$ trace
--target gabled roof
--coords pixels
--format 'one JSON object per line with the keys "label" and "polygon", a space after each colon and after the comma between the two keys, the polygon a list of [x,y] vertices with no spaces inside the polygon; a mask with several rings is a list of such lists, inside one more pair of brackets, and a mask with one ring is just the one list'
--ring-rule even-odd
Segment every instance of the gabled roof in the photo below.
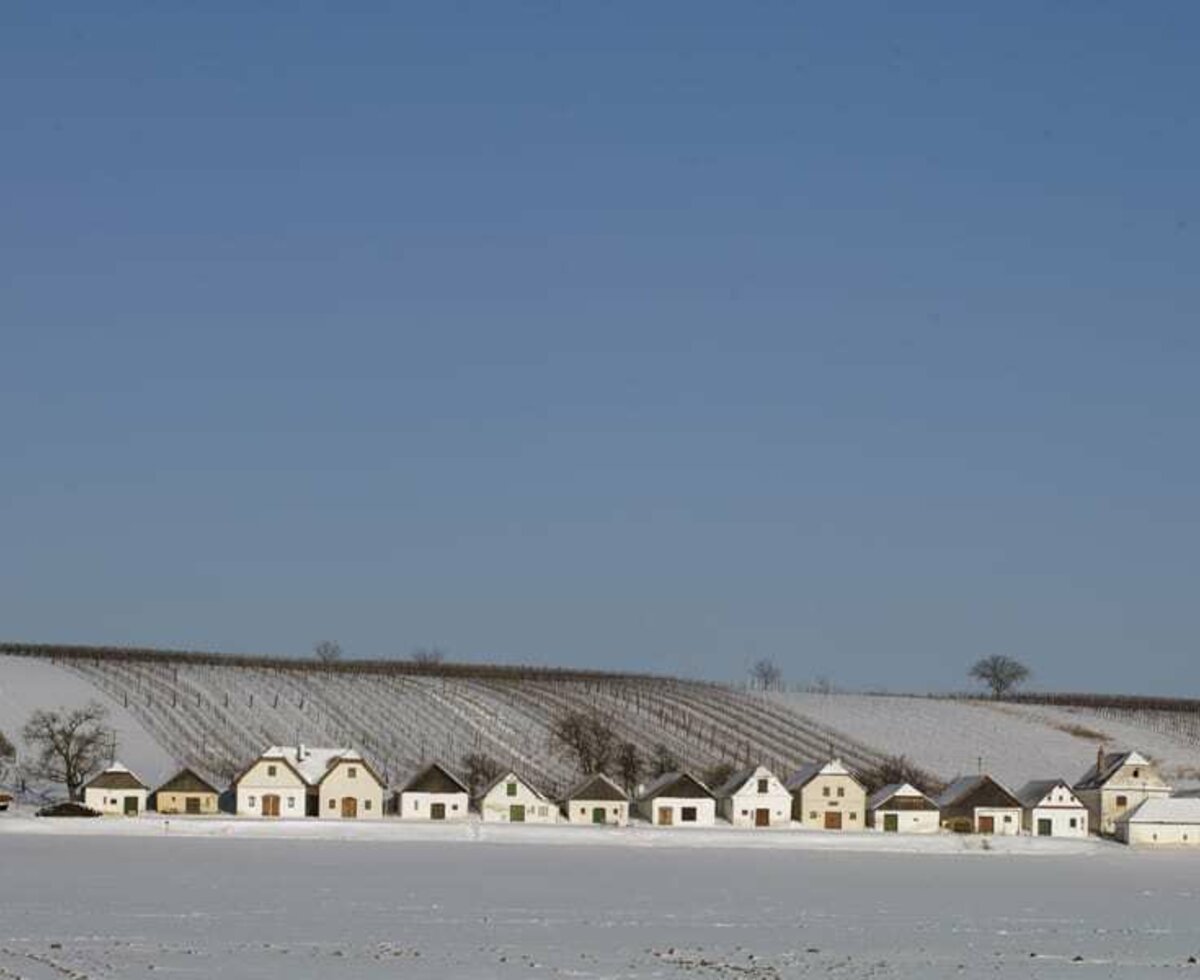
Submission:
{"label": "gabled roof", "polygon": [[360,753],[352,750],[329,760],[327,769],[318,781],[318,785],[322,784],[326,779],[336,771],[338,766],[344,763],[359,766],[372,777],[381,788],[386,788],[386,784],[380,775]]}
{"label": "gabled roof", "polygon": [[1021,802],[1015,795],[992,777],[985,775],[959,777],[949,784],[935,802],[941,810],[946,808],[967,803],[970,797],[979,792],[992,788],[1000,795],[1008,798],[1008,805],[1014,808],[1021,808]]}
{"label": "gabled roof", "polygon": [[184,768],[157,789],[155,793],[207,793],[218,794],[218,790],[199,776],[192,769]]}
{"label": "gabled roof", "polygon": [[759,778],[776,778],[772,772],[761,764],[747,767],[734,773],[718,788],[714,791],[714,795],[720,799],[733,796],[747,786],[750,782]]}
{"label": "gabled roof", "polygon": [[1200,825],[1200,798],[1162,797],[1156,798],[1152,797],[1143,802],[1122,818],[1120,822],[1139,824],[1153,823],[1158,824],[1177,824]]}
{"label": "gabled roof", "polygon": [[491,791],[501,784],[514,781],[523,786],[536,797],[543,801],[547,800],[544,794],[534,785],[511,770],[507,770],[486,784],[479,793],[480,798],[486,797]]}
{"label": "gabled roof", "polygon": [[841,776],[848,777],[857,783],[855,776],[839,759],[834,759],[824,763],[814,762],[803,765],[790,776],[785,785],[791,791],[799,790],[819,776]]}
{"label": "gabled roof", "polygon": [[1047,780],[1036,780],[1028,782],[1015,794],[1023,806],[1027,808],[1034,808],[1045,799],[1055,788],[1062,787],[1071,793],[1071,786],[1063,779],[1049,779]]}
{"label": "gabled roof", "polygon": [[404,786],[401,792],[450,793],[465,793],[469,795],[469,789],[465,784],[440,764],[435,762],[415,774]]}
{"label": "gabled roof", "polygon": [[931,807],[936,807],[934,800],[920,790],[908,783],[893,783],[880,788],[870,796],[867,804],[869,809],[878,809],[896,797],[901,797],[924,800],[929,803]]}
{"label": "gabled roof", "polygon": [[1100,789],[1126,764],[1146,766],[1154,765],[1151,761],[1137,751],[1106,753],[1093,765],[1075,785],[1076,790]]}
{"label": "gabled roof", "polygon": [[344,747],[272,746],[261,755],[261,760],[281,760],[287,762],[308,786],[314,786],[318,784],[331,766],[337,759],[350,756],[360,757],[351,749]]}
{"label": "gabled roof", "polygon": [[628,802],[628,796],[613,780],[603,773],[596,773],[586,778],[570,790],[566,796],[566,800],[609,801]]}
{"label": "gabled roof", "polygon": [[664,774],[645,787],[637,798],[644,802],[658,797],[699,798],[714,799],[713,794],[704,783],[687,772],[673,772]]}
{"label": "gabled roof", "polygon": [[94,788],[103,789],[121,789],[125,790],[134,789],[148,790],[147,786],[140,781],[128,768],[119,763],[115,763],[86,783],[84,789]]}

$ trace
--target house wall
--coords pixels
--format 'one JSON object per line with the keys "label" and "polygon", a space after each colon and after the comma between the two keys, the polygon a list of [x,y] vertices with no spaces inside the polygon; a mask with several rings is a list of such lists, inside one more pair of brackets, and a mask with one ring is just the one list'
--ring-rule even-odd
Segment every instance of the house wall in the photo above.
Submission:
{"label": "house wall", "polygon": [[185,814],[187,810],[187,802],[190,798],[199,800],[200,813],[206,815],[218,813],[219,794],[206,792],[160,792],[156,794],[156,811],[161,814]]}
{"label": "house wall", "polygon": [[925,809],[921,810],[901,808],[893,808],[884,806],[869,814],[871,827],[882,832],[885,824],[885,817],[891,813],[897,816],[897,833],[923,834],[936,833],[940,831],[940,813],[935,809]]}
{"label": "house wall", "polygon": [[430,820],[431,809],[434,803],[445,803],[445,821],[463,820],[467,818],[469,809],[468,795],[464,792],[450,793],[434,793],[403,791],[400,795],[398,814],[401,819],[412,820]]}
{"label": "house wall", "polygon": [[356,819],[378,819],[383,816],[384,802],[384,789],[365,765],[360,761],[347,760],[336,764],[323,778],[318,789],[318,812],[321,819],[343,819],[342,800],[348,797],[356,800]]}
{"label": "house wall", "polygon": [[832,812],[842,813],[842,830],[862,830],[866,828],[866,792],[853,778],[843,775],[818,775],[793,795],[793,817],[804,826],[825,829],[825,813]]}
{"label": "house wall", "polygon": [[[1083,807],[1048,806],[1029,808],[1025,810],[1024,830],[1032,835],[1038,835],[1039,820],[1048,820],[1052,822],[1051,837],[1074,837],[1078,838],[1087,836],[1089,823],[1087,810]],[[1070,826],[1073,820],[1076,826]]]}
{"label": "house wall", "polygon": [[994,821],[994,828],[993,833],[997,836],[1017,836],[1022,832],[1022,810],[1018,808],[992,807],[975,807],[974,812],[974,833],[980,833],[981,819],[990,815]]}
{"label": "house wall", "polygon": [[[520,780],[510,779],[497,784],[480,802],[481,817],[486,822],[510,822],[511,806],[516,805],[524,806],[524,822],[545,824],[558,822],[558,807],[535,793]],[[515,785],[515,795],[510,796],[507,789],[510,784]]]}
{"label": "house wall", "polygon": [[84,804],[92,809],[107,815],[124,815],[125,798],[133,796],[138,800],[138,814],[146,812],[147,796],[147,789],[117,789],[89,788],[84,790]]}
{"label": "house wall", "polygon": [[1150,824],[1122,822],[1119,826],[1119,838],[1130,845],[1152,847],[1200,847],[1200,823],[1184,824]]}
{"label": "house wall", "polygon": [[[671,826],[678,827],[705,826],[710,827],[715,824],[716,812],[716,801],[710,798],[674,797],[656,797],[639,803],[639,809],[642,816],[656,826],[661,824],[660,811],[665,808],[671,811]],[[695,807],[696,819],[692,821],[683,821],[683,810]]]}
{"label": "house wall", "polygon": [[[1103,789],[1079,791],[1077,795],[1089,812],[1091,826],[1103,834],[1112,835],[1116,833],[1119,819],[1149,798],[1165,798],[1170,796],[1171,788],[1156,778],[1153,784],[1148,781],[1135,784],[1122,785],[1113,781]],[[1144,773],[1148,767],[1140,767]]]}
{"label": "house wall", "polygon": [[[790,825],[792,806],[791,794],[784,785],[764,767],[760,767],[737,793],[721,799],[718,803],[718,813],[735,826],[756,827],[756,810],[766,808],[769,812],[770,827]],[[766,792],[758,792],[759,780],[766,780]]]}
{"label": "house wall", "polygon": [[[262,816],[262,797],[268,793],[280,796],[280,816],[299,818],[306,816],[307,786],[283,761],[259,759],[238,783],[236,789],[236,811],[238,815]],[[272,766],[275,770],[274,776],[269,772]]]}
{"label": "house wall", "polygon": [[629,805],[625,801],[573,799],[567,802],[567,818],[569,822],[588,824],[593,823],[593,809],[602,807],[605,811],[605,824],[615,826],[626,826],[629,821]]}

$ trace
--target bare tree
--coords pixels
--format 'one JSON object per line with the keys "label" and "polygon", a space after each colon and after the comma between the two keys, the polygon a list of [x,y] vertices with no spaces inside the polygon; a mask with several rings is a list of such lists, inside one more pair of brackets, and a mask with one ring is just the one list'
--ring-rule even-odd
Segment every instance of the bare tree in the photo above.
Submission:
{"label": "bare tree", "polygon": [[342,648],[340,644],[334,641],[324,640],[315,644],[313,650],[314,656],[320,661],[324,663],[330,663],[338,661],[342,659]]}
{"label": "bare tree", "polygon": [[980,659],[969,669],[969,677],[986,685],[989,689],[993,698],[1000,699],[1027,680],[1031,675],[1030,669],[1020,662],[1010,657],[996,654]]}
{"label": "bare tree", "polygon": [[440,648],[436,646],[430,647],[418,647],[413,653],[411,657],[412,662],[419,665],[428,666],[432,666],[444,662],[445,658],[445,652]]}
{"label": "bare tree", "polygon": [[702,777],[706,785],[711,789],[716,790],[725,784],[733,775],[736,770],[735,765],[727,761],[723,761],[706,769]]}
{"label": "bare tree", "polygon": [[478,752],[472,752],[464,755],[461,760],[461,767],[472,798],[477,797],[485,785],[501,774],[502,767],[499,762],[487,754]]}
{"label": "bare tree", "polygon": [[78,801],[85,782],[103,767],[115,747],[114,739],[105,725],[108,713],[102,705],[93,701],[78,709],[37,710],[30,717],[23,729],[23,737],[33,754],[26,764],[27,773],[34,778],[64,784],[71,801]]}
{"label": "bare tree", "polygon": [[870,795],[884,786],[907,783],[924,792],[932,794],[939,792],[944,788],[943,784],[913,763],[904,755],[886,757],[873,767],[858,772],[859,780]]}
{"label": "bare tree", "polygon": [[657,778],[668,773],[680,770],[680,763],[678,758],[669,747],[662,743],[657,743],[653,748],[648,770],[652,778]]}
{"label": "bare tree", "polygon": [[781,688],[783,679],[782,669],[770,658],[761,658],[750,667],[749,671],[751,679],[753,685],[763,690],[772,690]]}
{"label": "bare tree", "polygon": [[580,773],[588,775],[608,770],[612,765],[617,748],[616,737],[609,720],[598,713],[572,709],[558,716],[551,726],[551,738],[559,752],[573,759]]}
{"label": "bare tree", "polygon": [[12,759],[15,755],[15,748],[6,736],[3,731],[0,731],[0,760],[5,760]]}
{"label": "bare tree", "polygon": [[645,763],[638,748],[634,743],[627,741],[620,744],[617,749],[615,763],[615,770],[620,779],[622,786],[628,794],[632,794],[635,790],[645,769]]}

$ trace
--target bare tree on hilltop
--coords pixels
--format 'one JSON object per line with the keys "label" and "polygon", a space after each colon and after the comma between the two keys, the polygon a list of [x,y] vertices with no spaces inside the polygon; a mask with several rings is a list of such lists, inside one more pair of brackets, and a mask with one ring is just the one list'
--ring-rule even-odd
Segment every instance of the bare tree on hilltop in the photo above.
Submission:
{"label": "bare tree on hilltop", "polygon": [[472,798],[477,797],[484,786],[501,774],[502,768],[501,764],[492,757],[484,753],[472,752],[463,756],[461,760],[461,767]]}
{"label": "bare tree on hilltop", "polygon": [[570,709],[559,715],[554,721],[551,728],[551,742],[560,753],[572,759],[581,775],[589,775],[608,771],[616,756],[618,747],[610,719],[601,716],[598,712]]}
{"label": "bare tree on hilltop", "polygon": [[783,671],[771,658],[761,658],[752,665],[749,670],[752,686],[762,690],[775,690],[782,689],[783,683]]}
{"label": "bare tree on hilltop", "polygon": [[342,659],[342,648],[340,644],[334,641],[324,640],[314,644],[313,653],[316,658],[323,663],[332,663]]}
{"label": "bare tree on hilltop", "polygon": [[104,726],[108,716],[107,708],[93,701],[78,709],[35,710],[21,732],[32,753],[32,758],[25,763],[26,772],[31,778],[63,784],[71,801],[79,801],[84,784],[105,765],[115,747],[110,731]]}
{"label": "bare tree on hilltop", "polygon": [[640,752],[634,743],[626,741],[619,746],[616,753],[615,768],[623,789],[630,795],[635,791],[645,769],[645,762]]}
{"label": "bare tree on hilltop", "polygon": [[971,679],[979,681],[988,687],[993,698],[998,699],[1002,698],[1026,681],[1031,675],[1030,669],[1020,662],[1010,657],[997,654],[982,658],[971,666],[968,675]]}
{"label": "bare tree on hilltop", "polygon": [[413,663],[424,666],[431,666],[443,663],[445,659],[445,652],[439,647],[433,646],[431,647],[419,647],[412,653],[411,658]]}

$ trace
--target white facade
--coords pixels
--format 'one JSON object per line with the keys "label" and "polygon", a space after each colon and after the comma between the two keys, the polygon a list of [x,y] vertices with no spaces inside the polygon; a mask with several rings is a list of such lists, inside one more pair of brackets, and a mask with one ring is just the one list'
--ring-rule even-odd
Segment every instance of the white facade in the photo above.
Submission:
{"label": "white facade", "polygon": [[596,825],[625,826],[629,823],[630,810],[628,798],[624,791],[605,775],[596,774],[575,787],[568,795],[565,805],[567,820],[573,823],[582,823]]}
{"label": "white facade", "polygon": [[868,825],[881,832],[909,834],[934,834],[940,832],[940,812],[933,800],[909,783],[887,786],[871,796],[868,802]]}
{"label": "white facade", "polygon": [[332,763],[318,785],[319,815],[322,819],[378,819],[383,816],[384,804],[384,787],[374,772],[359,755],[355,754],[350,756],[342,756]]}
{"label": "white facade", "polygon": [[401,792],[398,815],[403,820],[438,820],[453,821],[466,819],[469,814],[469,796],[467,792],[423,792],[406,790]]}
{"label": "white facade", "polygon": [[1152,798],[1143,802],[1130,814],[1117,822],[1117,838],[1132,846],[1153,847],[1200,847],[1200,798]]}
{"label": "white facade", "polygon": [[791,794],[781,781],[767,768],[761,765],[736,774],[717,791],[718,807],[721,816],[735,827],[772,827],[789,826],[791,822],[792,798]]}
{"label": "white facade", "polygon": [[657,827],[712,827],[716,821],[716,800],[708,789],[698,780],[686,773],[669,773],[661,777],[640,793],[638,799],[638,808],[642,817]]}
{"label": "white facade", "polygon": [[263,817],[304,818],[307,813],[308,784],[283,757],[264,756],[255,762],[236,782],[236,814],[243,816]]}
{"label": "white facade", "polygon": [[482,820],[489,822],[557,824],[559,815],[558,807],[510,771],[492,782],[478,800]]}
{"label": "white facade", "polygon": [[1092,828],[1102,834],[1115,834],[1119,823],[1125,819],[1145,801],[1153,799],[1168,799],[1173,789],[1162,777],[1154,763],[1139,752],[1107,753],[1100,751],[1095,765],[1074,788],[1076,795],[1088,809]]}
{"label": "white facade", "polygon": [[1029,783],[1018,795],[1024,805],[1023,816],[1023,828],[1025,832],[1037,836],[1084,838],[1089,834],[1089,817],[1088,810],[1072,791],[1064,780]]}
{"label": "white facade", "polygon": [[149,789],[128,769],[119,763],[115,763],[84,786],[83,800],[84,805],[102,814],[113,815],[135,816],[146,812]]}

